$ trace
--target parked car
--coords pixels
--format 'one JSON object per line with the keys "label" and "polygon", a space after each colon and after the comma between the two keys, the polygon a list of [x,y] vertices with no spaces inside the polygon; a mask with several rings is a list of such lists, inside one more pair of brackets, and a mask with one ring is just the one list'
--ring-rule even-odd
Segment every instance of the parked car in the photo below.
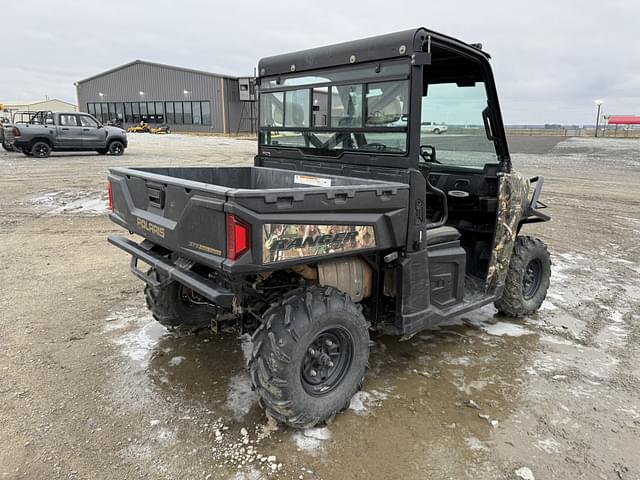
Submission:
{"label": "parked car", "polygon": [[43,158],[48,157],[52,151],[96,151],[101,154],[122,155],[127,147],[127,136],[124,130],[117,127],[105,126],[88,113],[59,112],[43,112],[30,112],[27,120],[22,117],[14,120],[12,128],[4,128],[5,142],[8,147],[22,150],[25,155]]}
{"label": "parked car", "polygon": [[421,133],[430,133],[439,134],[447,132],[448,128],[446,124],[434,122],[421,122]]}
{"label": "parked car", "polygon": [[4,132],[5,126],[9,126],[10,120],[7,118],[2,117],[4,118],[0,118],[0,142],[3,148],[8,151],[12,151],[12,147],[11,149],[5,142],[5,137]]}

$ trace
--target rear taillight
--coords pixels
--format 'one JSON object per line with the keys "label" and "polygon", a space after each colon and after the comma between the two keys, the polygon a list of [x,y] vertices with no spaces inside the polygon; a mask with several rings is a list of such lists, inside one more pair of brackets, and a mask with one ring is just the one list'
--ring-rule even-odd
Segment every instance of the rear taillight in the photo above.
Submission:
{"label": "rear taillight", "polygon": [[13,127],[12,132],[14,137],[20,137],[21,135],[21,133],[18,127]]}
{"label": "rear taillight", "polygon": [[110,180],[108,183],[108,206],[109,210],[113,211],[113,199],[112,184]]}
{"label": "rear taillight", "polygon": [[227,257],[232,260],[237,260],[242,255],[248,251],[250,247],[250,237],[251,231],[250,226],[240,219],[232,214],[227,214]]}

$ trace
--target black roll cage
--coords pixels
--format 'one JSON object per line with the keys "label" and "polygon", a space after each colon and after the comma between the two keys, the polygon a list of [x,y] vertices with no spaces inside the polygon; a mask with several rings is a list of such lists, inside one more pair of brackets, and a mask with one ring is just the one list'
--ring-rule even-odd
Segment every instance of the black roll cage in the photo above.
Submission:
{"label": "black roll cage", "polygon": [[[369,64],[374,65],[403,58],[410,64],[409,81],[409,120],[406,127],[286,127],[284,123],[282,127],[258,127],[259,134],[274,131],[357,133],[366,132],[396,132],[406,130],[408,141],[405,153],[364,150],[333,150],[330,155],[312,151],[305,151],[299,147],[259,144],[259,154],[295,160],[310,160],[401,169],[417,168],[420,157],[420,131],[422,95],[425,87],[424,71],[431,63],[434,49],[440,49],[474,62],[480,66],[487,95],[487,107],[482,113],[487,138],[493,141],[501,171],[511,171],[511,163],[497,93],[488,55],[478,48],[441,34],[420,27],[420,29],[397,33],[263,59],[259,65],[260,76],[257,80],[260,92],[263,78],[272,77],[299,76],[301,72],[320,71],[329,68],[347,70]],[[368,78],[311,84],[284,86],[265,89],[265,93],[304,89],[309,89],[312,93],[314,87],[330,87],[334,85],[363,84],[406,79],[406,76],[393,75],[379,78]],[[389,46],[402,45],[394,52]],[[331,108],[331,95],[329,94],[328,114]],[[261,118],[260,105],[258,101],[258,118]],[[366,61],[357,62],[358,57],[364,57]],[[357,53],[347,57],[348,51]]]}

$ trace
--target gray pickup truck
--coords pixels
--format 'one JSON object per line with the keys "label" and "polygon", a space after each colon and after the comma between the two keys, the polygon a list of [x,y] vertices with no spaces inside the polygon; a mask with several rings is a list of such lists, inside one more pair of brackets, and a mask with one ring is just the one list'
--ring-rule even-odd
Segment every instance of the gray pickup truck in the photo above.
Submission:
{"label": "gray pickup truck", "polygon": [[26,117],[14,118],[12,125],[4,127],[4,144],[10,149],[21,150],[25,155],[43,158],[48,157],[52,151],[96,151],[100,154],[122,155],[127,146],[127,139],[126,132],[122,129],[117,127],[105,126],[90,115],[85,113],[63,112],[46,112],[30,112]]}

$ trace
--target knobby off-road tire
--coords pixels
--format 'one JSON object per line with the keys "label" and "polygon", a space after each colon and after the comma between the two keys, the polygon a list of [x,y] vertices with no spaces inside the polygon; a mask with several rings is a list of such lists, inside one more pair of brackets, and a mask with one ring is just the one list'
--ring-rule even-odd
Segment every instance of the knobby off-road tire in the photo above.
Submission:
{"label": "knobby off-road tire", "polygon": [[250,364],[252,383],[260,398],[260,403],[274,420],[296,428],[307,428],[330,419],[347,408],[352,397],[360,388],[367,368],[369,355],[369,339],[368,324],[361,312],[361,307],[355,304],[349,296],[332,287],[313,287],[292,291],[279,302],[272,305],[263,316],[263,322],[253,335],[253,349]]}
{"label": "knobby off-road tire", "polygon": [[496,308],[503,314],[513,317],[524,317],[539,309],[545,298],[550,283],[551,265],[550,255],[545,244],[537,238],[528,236],[519,236],[516,240],[505,283],[505,287],[502,297],[495,304]]}
{"label": "knobby off-road tire", "polygon": [[[191,299],[191,291],[177,282],[173,281],[162,287],[153,287],[146,283],[144,291],[147,306],[156,321],[168,328],[175,328],[180,327],[192,330],[209,327],[211,320],[215,315],[215,311],[210,306],[194,303]],[[155,280],[160,281],[159,273],[152,269],[149,273]]]}

